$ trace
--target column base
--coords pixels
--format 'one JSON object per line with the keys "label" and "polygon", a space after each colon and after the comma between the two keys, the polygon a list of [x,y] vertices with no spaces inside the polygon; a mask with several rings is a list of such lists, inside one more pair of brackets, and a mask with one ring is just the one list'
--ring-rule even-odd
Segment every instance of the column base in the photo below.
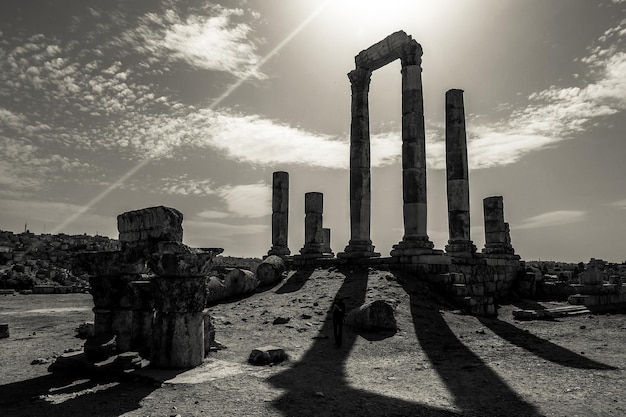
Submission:
{"label": "column base", "polygon": [[344,250],[344,252],[337,253],[337,258],[349,259],[364,258],[372,258],[379,257],[382,255],[379,253],[374,251],[374,246],[371,241],[355,241],[351,240]]}
{"label": "column base", "polygon": [[426,235],[420,236],[405,236],[402,241],[393,246],[389,256],[395,257],[410,256],[414,256],[426,254],[431,254],[435,252],[433,244]]}
{"label": "column base", "polygon": [[466,240],[449,240],[445,248],[446,253],[452,256],[457,257],[465,257],[469,258],[473,257],[477,250],[476,246],[474,245],[472,241]]}
{"label": "column base", "polygon": [[282,257],[283,257],[291,255],[291,253],[290,249],[286,246],[272,246],[272,247],[268,252],[268,256],[275,255]]}
{"label": "column base", "polygon": [[489,243],[482,249],[482,253],[486,255],[512,255],[516,256],[514,248],[510,244],[502,243]]}

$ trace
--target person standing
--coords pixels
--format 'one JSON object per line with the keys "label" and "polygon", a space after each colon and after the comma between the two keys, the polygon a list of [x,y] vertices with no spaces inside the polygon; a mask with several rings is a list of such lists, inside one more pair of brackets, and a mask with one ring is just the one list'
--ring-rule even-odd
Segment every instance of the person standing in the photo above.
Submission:
{"label": "person standing", "polygon": [[345,304],[341,298],[337,298],[333,303],[332,309],[333,331],[334,331],[335,345],[339,347],[342,345],[342,331],[343,323],[345,315]]}

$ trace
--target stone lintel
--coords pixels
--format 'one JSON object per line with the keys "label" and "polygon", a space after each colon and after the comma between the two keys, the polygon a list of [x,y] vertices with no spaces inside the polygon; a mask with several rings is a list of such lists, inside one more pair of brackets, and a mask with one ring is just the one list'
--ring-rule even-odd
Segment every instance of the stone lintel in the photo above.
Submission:
{"label": "stone lintel", "polygon": [[373,71],[399,58],[419,64],[419,58],[422,54],[422,46],[403,31],[398,31],[388,36],[384,39],[364,50],[354,57],[357,68],[366,68]]}

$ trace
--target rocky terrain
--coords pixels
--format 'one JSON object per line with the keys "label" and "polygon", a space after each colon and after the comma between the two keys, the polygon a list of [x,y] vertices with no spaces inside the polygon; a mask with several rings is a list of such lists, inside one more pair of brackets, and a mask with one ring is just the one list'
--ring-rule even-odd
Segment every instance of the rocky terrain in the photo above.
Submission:
{"label": "rocky terrain", "polygon": [[[64,416],[75,415],[114,416],[208,416],[212,415],[281,416],[315,415],[428,416],[466,415],[471,416],[617,416],[626,414],[624,382],[626,362],[626,317],[622,314],[588,314],[548,321],[517,321],[510,312],[519,307],[539,307],[522,302],[499,307],[498,319],[485,319],[459,314],[422,283],[411,282],[410,276],[371,269],[328,269],[291,272],[284,282],[245,298],[220,304],[211,308],[217,332],[216,338],[228,348],[212,353],[202,366],[186,373],[149,372],[153,380],[94,379],[87,376],[48,374],[46,362],[68,349],[80,349],[82,341],[74,337],[74,329],[83,321],[93,318],[91,298],[88,294],[0,296],[0,322],[10,323],[11,338],[0,340],[0,408],[5,416]],[[343,297],[349,310],[369,300],[385,299],[395,308],[397,332],[359,334],[346,327],[342,348],[334,347],[329,310],[334,297]],[[252,366],[246,362],[252,348],[270,344],[285,348],[290,360],[273,366]],[[283,324],[272,324],[277,317],[284,317]]]}

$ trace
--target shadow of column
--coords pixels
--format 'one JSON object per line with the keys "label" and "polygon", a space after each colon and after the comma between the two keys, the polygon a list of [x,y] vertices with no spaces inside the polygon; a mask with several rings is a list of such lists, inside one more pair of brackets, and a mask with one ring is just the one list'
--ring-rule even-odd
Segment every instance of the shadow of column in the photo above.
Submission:
{"label": "shadow of column", "polygon": [[282,294],[295,292],[299,290],[303,287],[314,271],[314,269],[301,269],[292,274],[275,292],[277,294]]}
{"label": "shadow of column", "polygon": [[515,345],[545,360],[569,367],[582,369],[613,370],[617,368],[598,362],[578,354],[521,329],[509,323],[497,319],[479,318],[479,321],[486,327],[502,338]]}
{"label": "shadow of column", "polygon": [[[90,379],[84,382],[84,376],[74,376],[50,374],[41,377],[0,386],[0,414],[8,416],[38,416],[57,417],[87,415],[101,417],[113,417],[139,409],[141,400],[147,396],[155,390],[154,384],[148,384],[144,382],[119,382],[113,379]],[[66,395],[70,397],[58,404],[47,400],[51,394],[51,401],[57,395]],[[107,384],[113,384],[109,387],[102,387]]]}
{"label": "shadow of column", "polygon": [[[358,336],[351,328],[344,327],[342,347],[338,348],[334,345],[331,313],[329,312],[320,331],[311,347],[298,362],[288,369],[269,378],[271,385],[287,390],[281,397],[274,401],[274,406],[289,416],[309,416],[365,415],[378,416],[401,415],[456,416],[453,412],[357,389],[350,387],[345,374],[345,364]],[[334,298],[343,298],[348,311],[363,304],[366,297],[368,276],[367,268],[354,271],[340,270],[346,277]],[[319,402],[313,402],[316,398],[317,393]],[[311,404],[316,404],[316,408],[311,408]]]}
{"label": "shadow of column", "polygon": [[424,296],[420,296],[418,289],[413,286],[411,281],[399,278],[410,297],[411,311],[415,333],[422,348],[435,370],[439,375],[454,398],[455,405],[462,410],[463,414],[496,416],[500,415],[517,416],[536,416],[541,415],[534,405],[526,401],[519,395],[484,362],[457,338],[444,319],[439,311],[427,307]]}

